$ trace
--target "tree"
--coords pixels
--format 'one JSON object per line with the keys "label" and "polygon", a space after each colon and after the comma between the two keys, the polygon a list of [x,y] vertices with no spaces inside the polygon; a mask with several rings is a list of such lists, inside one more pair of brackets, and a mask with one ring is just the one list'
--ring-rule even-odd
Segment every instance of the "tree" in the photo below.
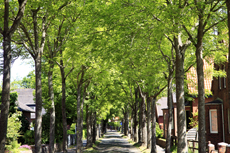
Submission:
{"label": "tree", "polygon": [[173,44],[172,42],[171,53],[171,57],[164,53],[161,48],[161,44],[159,45],[159,49],[164,59],[167,63],[168,69],[168,76],[166,76],[168,84],[167,87],[168,87],[167,100],[168,110],[169,118],[168,116],[168,121],[167,126],[168,124],[167,130],[166,147],[166,153],[170,153],[171,151],[171,131],[173,122],[172,121],[173,115],[172,111],[173,107],[172,105],[173,105],[172,91],[173,75],[175,67],[175,63],[174,52]]}
{"label": "tree", "polygon": [[[42,113],[41,115],[42,109],[42,99],[41,70],[41,65],[42,61],[41,60],[45,43],[46,32],[48,27],[46,23],[46,18],[44,14],[43,13],[42,19],[42,23],[40,24],[40,20],[38,23],[38,12],[41,11],[41,7],[37,5],[36,9],[32,9],[30,10],[32,13],[30,17],[26,18],[28,19],[32,16],[32,23],[33,29],[33,33],[32,37],[30,32],[29,34],[29,30],[26,24],[26,20],[22,22],[20,27],[22,28],[23,34],[20,34],[22,38],[23,37],[24,33],[25,38],[23,38],[22,39],[22,43],[25,48],[30,54],[33,58],[35,62],[35,69],[36,85],[35,89],[36,105],[36,109],[35,130],[35,151],[37,152],[41,152],[42,147],[41,146],[42,123]],[[39,27],[39,25],[41,29],[42,29],[40,32]],[[34,38],[34,41],[31,40]],[[27,42],[24,40],[28,40]],[[41,35],[38,34],[41,33]],[[40,42],[39,41],[40,38]]]}
{"label": "tree", "polygon": [[30,73],[20,81],[22,82],[20,83],[22,87],[27,88],[35,89],[35,75],[34,71],[30,71],[32,72],[28,72]]}
{"label": "tree", "polygon": [[1,111],[0,126],[1,130],[0,135],[0,153],[4,153],[5,149],[6,137],[7,129],[8,117],[10,101],[10,80],[11,60],[11,40],[12,36],[18,27],[20,23],[24,13],[27,0],[22,0],[18,1],[18,11],[16,17],[14,18],[13,23],[10,28],[10,14],[9,16],[10,10],[10,2],[9,0],[5,0],[4,3],[5,8],[4,9],[4,25],[1,25],[0,30],[1,35],[2,33],[3,38],[3,42],[4,60],[3,81],[2,90],[3,94],[2,99]]}
{"label": "tree", "polygon": [[[197,17],[196,17],[198,21],[197,29],[197,33],[196,34],[192,34],[193,30],[188,30],[188,26],[184,25],[183,26],[189,38],[194,46],[196,50],[196,59],[197,69],[198,91],[198,109],[199,113],[198,117],[199,123],[199,131],[198,129],[199,137],[199,152],[204,153],[206,152],[206,145],[205,124],[205,97],[204,80],[203,59],[204,61],[203,54],[203,50],[204,38],[205,34],[209,32],[212,29],[216,27],[219,23],[224,21],[226,19],[223,15],[223,14],[218,13],[219,10],[223,9],[223,2],[219,1],[215,2],[216,1],[209,1],[209,2],[201,0],[195,0],[194,2],[196,7],[197,13]],[[209,19],[213,19],[211,23],[210,23]]]}

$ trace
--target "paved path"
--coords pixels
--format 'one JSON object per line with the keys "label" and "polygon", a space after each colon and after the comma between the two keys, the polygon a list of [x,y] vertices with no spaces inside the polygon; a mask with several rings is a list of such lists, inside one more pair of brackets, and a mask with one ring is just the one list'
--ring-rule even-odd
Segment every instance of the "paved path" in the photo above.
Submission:
{"label": "paved path", "polygon": [[114,131],[108,131],[104,136],[104,137],[101,142],[97,147],[97,151],[101,153],[141,153],[139,149],[130,144],[127,139],[120,137],[123,136],[119,133]]}
{"label": "paved path", "polygon": [[157,153],[165,153],[165,149],[161,148],[160,146],[156,145],[157,151]]}
{"label": "paved path", "polygon": [[[137,148],[130,144],[127,139],[123,138],[122,139],[122,134],[118,133],[120,132],[112,131],[108,131],[104,136],[104,138],[102,139],[100,144],[95,148],[95,152],[100,153],[141,153],[141,151]],[[157,145],[157,153],[165,153],[165,149],[164,149]],[[76,148],[75,147],[72,149],[68,149],[68,153],[74,153],[76,152]],[[86,144],[86,140],[83,141],[83,146],[87,145]]]}

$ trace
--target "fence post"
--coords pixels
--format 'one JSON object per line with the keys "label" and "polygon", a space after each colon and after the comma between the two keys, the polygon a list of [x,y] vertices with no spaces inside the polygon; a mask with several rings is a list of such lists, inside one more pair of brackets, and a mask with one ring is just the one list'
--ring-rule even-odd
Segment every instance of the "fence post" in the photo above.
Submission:
{"label": "fence post", "polygon": [[229,144],[222,142],[220,143],[218,143],[218,153],[226,153],[226,146]]}
{"label": "fence post", "polygon": [[193,145],[193,153],[195,150],[195,141],[192,141]]}
{"label": "fence post", "polygon": [[208,153],[211,153],[214,149],[215,151],[215,145],[210,143],[209,145],[208,143]]}
{"label": "fence post", "polygon": [[230,153],[230,144],[227,145],[227,149],[226,153]]}

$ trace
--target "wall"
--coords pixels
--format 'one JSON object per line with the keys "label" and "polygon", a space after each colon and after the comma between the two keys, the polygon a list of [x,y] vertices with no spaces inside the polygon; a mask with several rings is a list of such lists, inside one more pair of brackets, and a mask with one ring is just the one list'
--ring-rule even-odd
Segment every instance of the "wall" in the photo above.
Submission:
{"label": "wall", "polygon": [[[218,143],[223,141],[223,134],[222,117],[221,104],[218,105],[206,105],[205,108],[206,114],[205,112],[206,124],[206,141],[211,141],[211,143],[215,145],[216,147]],[[218,126],[218,133],[210,133],[210,123],[209,110],[211,109],[217,109],[217,118],[218,124],[217,122]]]}

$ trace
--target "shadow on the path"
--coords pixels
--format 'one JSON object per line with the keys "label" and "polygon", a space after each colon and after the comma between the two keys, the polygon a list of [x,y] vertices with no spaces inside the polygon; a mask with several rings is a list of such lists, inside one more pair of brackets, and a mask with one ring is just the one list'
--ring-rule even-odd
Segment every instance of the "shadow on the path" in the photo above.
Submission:
{"label": "shadow on the path", "polygon": [[108,131],[104,136],[104,137],[100,144],[95,148],[96,150],[97,151],[101,153],[139,153],[138,149],[132,145],[127,141],[127,139],[122,138],[121,134],[120,134],[117,132],[110,132]]}

